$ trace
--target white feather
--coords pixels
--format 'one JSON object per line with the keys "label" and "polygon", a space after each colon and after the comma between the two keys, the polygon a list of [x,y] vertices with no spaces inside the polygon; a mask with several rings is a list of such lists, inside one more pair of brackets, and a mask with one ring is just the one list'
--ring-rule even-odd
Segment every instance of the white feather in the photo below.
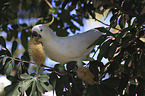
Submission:
{"label": "white feather", "polygon": [[59,37],[54,34],[53,30],[52,30],[48,27],[42,24],[38,25],[37,25],[32,28],[32,31],[34,31],[41,35],[42,39],[42,43],[47,54],[49,58],[53,60],[62,63],[60,64],[64,64],[70,61],[77,61],[77,63],[78,67],[82,67],[82,61],[86,60],[90,60],[89,55],[92,50],[93,50],[94,46],[88,49],[89,46],[97,39],[102,35],[102,33],[95,29],[92,29],[86,32],[79,34],[77,34],[73,36],[63,37]]}

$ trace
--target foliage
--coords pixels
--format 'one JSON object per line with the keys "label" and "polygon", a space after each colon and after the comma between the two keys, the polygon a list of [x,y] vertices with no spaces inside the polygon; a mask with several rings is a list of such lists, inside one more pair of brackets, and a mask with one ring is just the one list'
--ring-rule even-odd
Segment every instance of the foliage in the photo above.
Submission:
{"label": "foliage", "polygon": [[[0,30],[6,33],[7,35],[6,37],[0,36],[0,75],[6,75],[8,79],[13,83],[5,88],[6,96],[18,96],[16,95],[24,96],[24,92],[29,96],[40,96],[44,93],[53,89],[56,91],[56,95],[59,96],[117,96],[117,95],[124,96],[133,96],[136,94],[139,96],[145,96],[144,86],[145,82],[145,43],[141,39],[145,32],[145,1],[143,0],[61,0],[63,1],[58,0],[48,1],[52,2],[53,8],[47,5],[46,0],[0,0]],[[32,24],[18,23],[19,19],[22,19],[34,17],[38,19],[37,24],[50,22],[54,16],[54,21],[50,26],[56,33],[59,36],[68,36],[69,28],[74,34],[79,28],[74,22],[78,23],[79,25],[83,26],[82,19],[85,18],[90,18],[90,17],[102,23],[107,27],[100,27],[96,29],[104,33],[105,34],[95,41],[91,46],[98,45],[99,53],[96,61],[91,61],[88,63],[90,71],[94,74],[95,78],[96,84],[92,85],[88,85],[77,77],[76,73],[72,70],[76,68],[76,62],[67,62],[66,67],[63,65],[57,64],[52,68],[42,67],[38,65],[34,73],[28,72],[29,66],[31,64],[29,55],[28,50],[28,37],[30,37],[31,33]],[[110,25],[106,24],[97,19],[95,15],[97,13],[102,14],[107,10],[109,10],[107,16],[112,13],[110,20]],[[15,53],[18,48],[18,44],[20,44],[25,48],[23,54],[20,50],[21,57],[15,57],[14,53]],[[7,42],[13,41],[11,49],[8,49]],[[101,63],[102,58],[105,58],[109,60],[106,64]],[[108,78],[104,80],[105,76],[109,74]],[[75,11],[75,13],[71,14],[72,11]],[[116,33],[112,32],[116,29]]]}

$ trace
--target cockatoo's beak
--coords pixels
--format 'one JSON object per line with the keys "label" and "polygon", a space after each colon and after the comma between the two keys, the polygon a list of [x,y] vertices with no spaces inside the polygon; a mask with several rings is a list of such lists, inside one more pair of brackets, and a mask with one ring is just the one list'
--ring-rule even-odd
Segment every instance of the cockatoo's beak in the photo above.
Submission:
{"label": "cockatoo's beak", "polygon": [[41,35],[34,31],[33,31],[31,36],[34,44],[39,44],[43,41],[40,39],[42,39]]}
{"label": "cockatoo's beak", "polygon": [[41,35],[34,31],[32,33],[32,38],[35,37],[41,38]]}

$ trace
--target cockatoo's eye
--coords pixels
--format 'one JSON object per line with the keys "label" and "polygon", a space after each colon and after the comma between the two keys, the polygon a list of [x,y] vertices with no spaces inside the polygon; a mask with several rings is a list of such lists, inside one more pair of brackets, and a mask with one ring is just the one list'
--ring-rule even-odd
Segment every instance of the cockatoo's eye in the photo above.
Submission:
{"label": "cockatoo's eye", "polygon": [[40,29],[41,32],[44,30]]}

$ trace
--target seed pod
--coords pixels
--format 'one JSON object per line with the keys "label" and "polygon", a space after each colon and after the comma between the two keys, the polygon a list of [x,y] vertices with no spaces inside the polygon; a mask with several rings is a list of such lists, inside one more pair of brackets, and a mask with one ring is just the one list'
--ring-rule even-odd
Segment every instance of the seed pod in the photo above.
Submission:
{"label": "seed pod", "polygon": [[92,74],[88,68],[82,67],[78,69],[77,70],[77,74],[79,78],[87,83],[92,85],[95,84],[94,77],[94,75]]}
{"label": "seed pod", "polygon": [[30,54],[33,60],[36,64],[44,64],[46,56],[44,51],[43,48],[42,44],[40,42],[41,40],[36,37],[32,38],[30,38]]}

